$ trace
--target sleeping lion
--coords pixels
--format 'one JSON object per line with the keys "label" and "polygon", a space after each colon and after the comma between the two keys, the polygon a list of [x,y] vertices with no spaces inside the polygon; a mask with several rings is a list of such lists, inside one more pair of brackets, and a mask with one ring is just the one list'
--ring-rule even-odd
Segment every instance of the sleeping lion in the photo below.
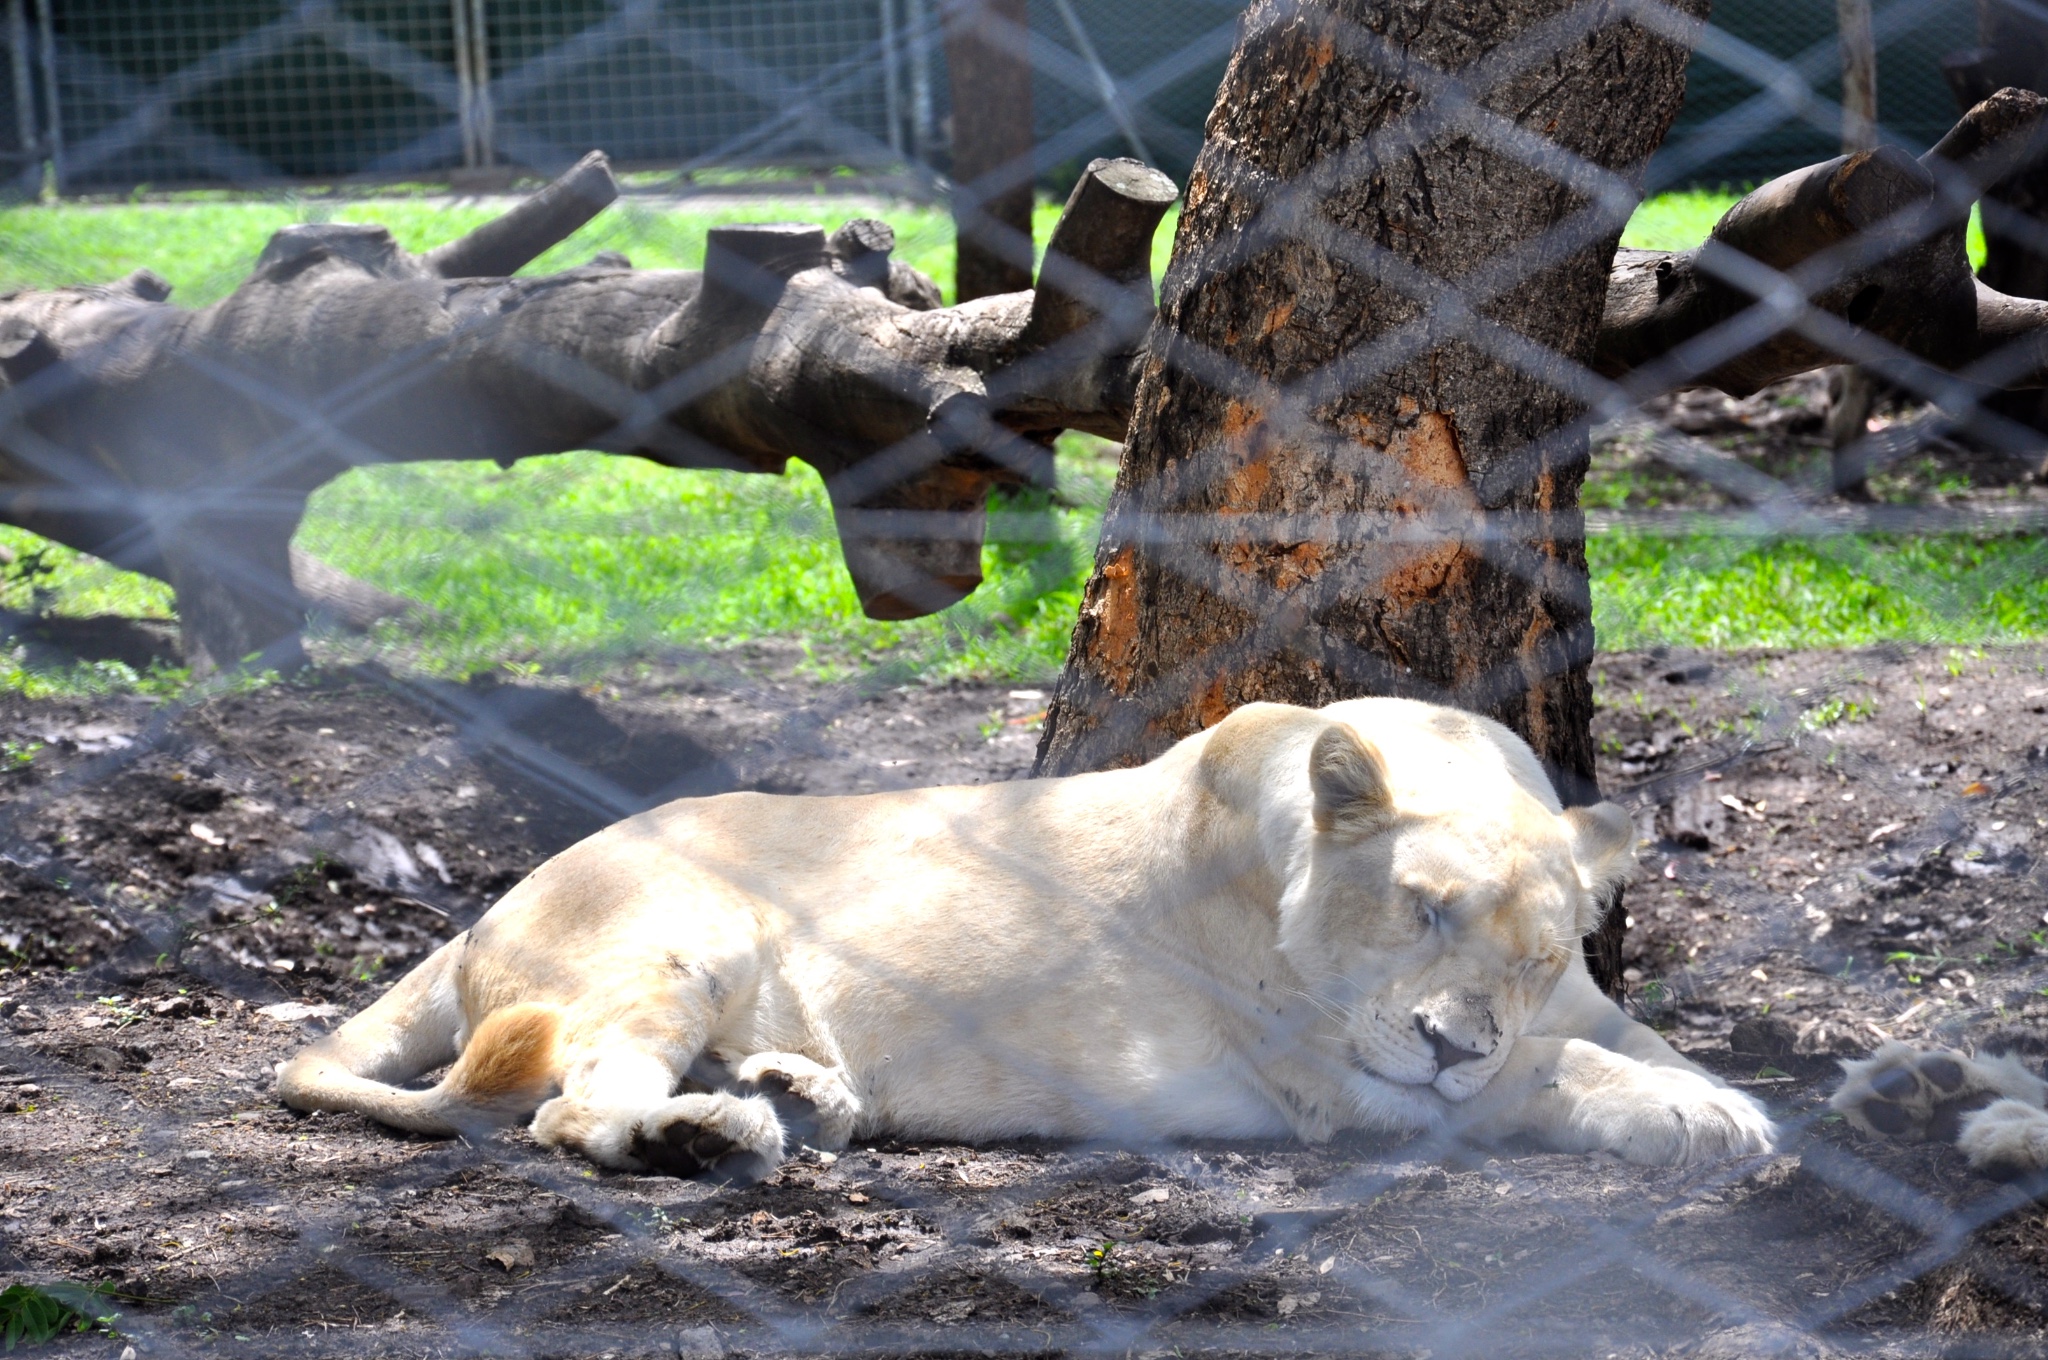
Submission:
{"label": "sleeping lion", "polygon": [[[1690,1063],[1597,991],[1577,949],[1604,891],[1631,871],[1633,827],[1614,804],[1565,811],[1528,747],[1498,723],[1420,702],[1366,698],[1315,709],[1253,704],[1140,768],[1045,780],[846,797],[733,795],[678,801],[610,827],[550,860],[364,1012],[281,1068],[281,1098],[302,1110],[356,1111],[398,1128],[448,1136],[531,1121],[537,1139],[618,1170],[760,1176],[801,1140],[824,1149],[882,1133],[916,1139],[1278,1137],[1324,1140],[1343,1128],[1448,1133],[1665,1165],[1769,1150],[1774,1128],[1760,1106]],[[430,1089],[403,1085],[452,1062]]]}

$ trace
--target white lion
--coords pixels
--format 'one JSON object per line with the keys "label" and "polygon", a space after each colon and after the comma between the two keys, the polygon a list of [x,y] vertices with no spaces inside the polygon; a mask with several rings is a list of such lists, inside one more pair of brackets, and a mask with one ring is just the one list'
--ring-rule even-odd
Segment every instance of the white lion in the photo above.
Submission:
{"label": "white lion", "polygon": [[[1496,722],[1418,702],[1367,698],[1317,710],[1253,704],[1140,768],[1065,778],[850,797],[736,795],[676,802],[609,828],[549,861],[378,1002],[281,1068],[281,1097],[298,1108],[357,1111],[398,1127],[443,1135],[532,1120],[536,1137],[615,1169],[760,1174],[800,1138],[827,1149],[870,1135],[975,1140],[1027,1135],[1137,1140],[1176,1136],[1327,1138],[1341,1128],[1446,1132],[1665,1164],[1769,1150],[1774,1130],[1762,1108],[1685,1060],[1597,991],[1577,950],[1604,890],[1630,872],[1633,828],[1613,804],[1564,811],[1528,747]],[[398,1086],[452,1061],[430,1090]]]}

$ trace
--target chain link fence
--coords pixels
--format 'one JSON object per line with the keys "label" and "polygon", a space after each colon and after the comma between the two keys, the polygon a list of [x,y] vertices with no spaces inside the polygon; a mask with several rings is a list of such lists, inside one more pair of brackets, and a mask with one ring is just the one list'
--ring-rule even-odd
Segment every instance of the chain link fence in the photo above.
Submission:
{"label": "chain link fence", "polygon": [[[401,177],[508,164],[552,173],[599,144],[620,164],[693,170],[759,165],[882,168],[946,165],[948,84],[931,0],[827,6],[808,0],[724,5],[673,3],[338,3],[22,4],[9,8],[6,151],[15,183],[36,190],[46,162],[66,190]],[[1181,175],[1192,162],[1241,7],[1225,0],[1108,5],[1092,0],[1034,0],[1032,18],[1041,172],[1065,183],[1094,155],[1131,153]],[[1824,102],[1839,93],[1832,10],[1734,1],[1716,12],[1717,34],[1691,65],[1687,105],[1652,177],[1660,183],[1753,184],[1821,157],[1837,139]],[[1952,101],[1936,67],[1940,57],[1974,42],[1973,8],[1963,0],[1879,6],[1880,107],[1888,135],[1919,151],[1949,126]],[[1809,87],[1820,103],[1787,94]]]}
{"label": "chain link fence", "polygon": [[[930,0],[869,0],[846,7],[791,0],[760,4],[637,3],[523,4],[512,0],[399,3],[42,4],[27,0],[10,10],[8,99],[28,115],[9,121],[14,156],[47,161],[64,191],[343,179],[385,179],[502,165],[554,172],[600,144],[622,165],[691,170],[765,165],[868,169],[945,164],[949,95],[935,9]],[[1074,171],[1107,145],[1136,143],[1180,170],[1191,162],[1234,27],[1237,7],[1214,0],[1130,7],[1044,0],[1033,10],[1038,122],[1049,172]]]}
{"label": "chain link fence", "polygon": [[[1841,142],[1833,101],[1840,99],[1840,68],[1834,7],[1821,4],[1785,5],[1736,0],[1716,6],[1712,22],[1718,36],[1701,47],[1689,68],[1686,105],[1653,170],[1652,180],[1664,185],[1755,185],[1791,168],[1830,156]],[[1878,110],[1886,138],[1920,151],[1933,144],[1953,121],[1954,101],[1938,69],[1941,58],[1976,43],[1975,7],[1964,0],[1934,0],[1930,3],[1873,5],[1879,79]]]}
{"label": "chain link fence", "polygon": [[[1953,227],[1929,195],[1826,253],[1767,262],[1711,247],[1688,258],[1742,303],[1619,379],[1501,332],[1524,369],[1582,413],[1600,781],[1636,821],[1643,869],[1627,895],[1629,1009],[1693,1060],[1769,1107],[1781,1128],[1775,1152],[1644,1168],[1617,1157],[1348,1130],[1331,1141],[857,1137],[849,1146],[793,1148],[765,1180],[616,1172],[543,1146],[525,1128],[435,1139],[277,1104],[273,1069],[465,931],[551,855],[620,819],[673,800],[737,791],[838,795],[995,783],[1026,776],[1107,515],[1120,449],[1100,437],[994,420],[991,392],[1022,391],[1085,430],[1115,403],[1067,372],[1144,343],[1153,362],[1250,395],[1264,380],[1131,329],[1132,280],[1079,270],[1060,285],[1092,319],[1016,359],[1026,312],[983,303],[978,323],[877,258],[945,276],[948,227],[918,202],[842,203],[737,171],[805,165],[908,173],[929,194],[947,141],[935,3],[12,3],[0,169],[33,196],[49,175],[71,190],[230,187],[179,204],[58,204],[13,209],[0,244],[6,286],[96,282],[156,268],[196,307],[304,271],[431,295],[424,330],[323,293],[292,324],[333,324],[371,357],[338,377],[222,330],[173,354],[150,400],[125,414],[118,444],[74,422],[175,311],[163,279],[74,295],[79,315],[169,316],[63,348],[56,304],[0,298],[0,468],[9,520],[96,542],[101,560],[9,539],[0,614],[12,638],[0,697],[0,1324],[34,1335],[23,1299],[70,1310],[55,1346],[136,1355],[2038,1355],[2048,1331],[2048,1223],[2039,1174],[1980,1176],[1941,1132],[1892,1141],[1859,1134],[1828,1106],[1840,1066],[1894,1040],[2040,1060],[2048,1017],[2048,503],[2032,429],[1979,409],[1986,383],[2040,366],[2027,328],[1936,365],[1873,328],[1876,302],[1843,283]],[[1654,185],[1746,180],[1831,155],[1833,57],[1826,13],[1730,7],[1705,27],[1648,0],[1558,12],[1579,23],[1516,38],[1544,61],[1632,21],[1696,42],[1687,112],[1649,172]],[[1040,169],[1106,152],[1192,164],[1222,63],[1238,38],[1236,6],[1032,5]],[[304,467],[351,470],[315,491],[292,545],[289,611],[312,604],[310,666],[197,678],[180,664],[177,603],[215,579],[192,574],[160,536],[207,525],[222,561],[272,529]],[[1007,324],[947,390],[908,360],[736,428],[704,416],[763,336],[809,329],[779,371],[853,352],[849,335]],[[554,199],[311,198],[278,185],[508,166],[557,172],[594,147],[751,196],[706,208],[638,194],[601,212],[587,164]],[[1442,137],[1508,145],[1591,197],[1606,173],[1483,111],[1490,69],[1408,72],[1414,113],[1381,129],[1373,154]],[[1879,4],[1887,135],[1917,154],[1951,123],[1916,73],[1962,44],[1959,7]],[[1807,371],[1738,399],[1699,384],[1779,334],[1852,356],[1884,377],[1884,398],[1845,447],[1827,447],[1828,379]],[[1353,242],[1362,275],[1400,281],[1444,335],[1576,247],[1568,231],[1445,281]],[[945,1051],[1037,1083],[1049,1101],[1083,1083],[947,996],[868,958],[869,986],[937,1020]],[[990,884],[1049,872],[1012,826],[933,817]],[[947,563],[961,600],[910,622],[870,616],[930,604],[860,552]],[[1401,360],[1384,334],[1356,336],[1303,386],[1364,386]],[[876,498],[902,477],[979,477],[990,507]],[[1313,240],[1319,207],[1274,183],[1272,241]],[[1259,527],[1213,515],[1165,544],[1202,557]],[[1035,986],[1086,963],[1073,940],[1031,940]],[[1385,529],[1333,523],[1286,541],[1335,553]],[[1247,1001],[1213,977],[1190,982],[1227,1008],[1331,1004],[1319,994]],[[1455,514],[1412,519],[1420,550],[1480,532]],[[173,473],[136,483],[109,476],[126,447],[146,447]],[[550,300],[601,296],[596,321],[548,331]],[[1183,258],[1167,291],[1184,294],[1227,260]],[[742,316],[697,349],[677,316]],[[1312,172],[1370,180],[1386,159]]]}

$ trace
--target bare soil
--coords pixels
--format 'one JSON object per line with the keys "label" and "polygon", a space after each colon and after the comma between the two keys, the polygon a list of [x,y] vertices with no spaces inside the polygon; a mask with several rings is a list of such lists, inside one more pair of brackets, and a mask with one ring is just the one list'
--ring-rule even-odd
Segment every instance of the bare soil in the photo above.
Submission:
{"label": "bare soil", "polygon": [[1819,1113],[1837,1065],[1886,1037],[2042,1046],[2048,892],[2039,854],[2048,823],[2048,654],[1901,650],[1868,653],[1607,655],[1598,660],[1603,781],[1653,840],[1630,898],[1631,1004],[1690,1054],[1769,1101],[1790,1131],[1782,1154],[1683,1170],[1642,1170],[1613,1160],[1348,1138],[1331,1145],[1189,1143],[1158,1147],[859,1145],[834,1159],[808,1152],[753,1187],[597,1173],[514,1132],[482,1146],[408,1138],[355,1118],[286,1112],[271,1095],[271,1066],[453,934],[548,854],[636,806],[735,787],[825,793],[1018,777],[1029,769],[1042,693],[977,686],[867,690],[799,681],[776,652],[673,666],[594,687],[429,684],[360,669],[187,704],[0,700],[0,958],[0,1275],[111,1284],[127,1344],[85,1336],[61,1344],[98,1353],[689,1355],[735,1352],[1545,1355],[2040,1354],[2048,1342],[2048,1214],[2021,1188],[1977,1178],[1950,1147],[1870,1145]]}

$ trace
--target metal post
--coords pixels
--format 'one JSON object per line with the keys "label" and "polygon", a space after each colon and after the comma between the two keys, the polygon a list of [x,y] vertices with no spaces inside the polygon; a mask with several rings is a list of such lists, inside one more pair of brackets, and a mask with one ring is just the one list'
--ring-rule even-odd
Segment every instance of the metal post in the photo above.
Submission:
{"label": "metal post", "polygon": [[19,178],[23,191],[30,196],[34,195],[40,180],[37,122],[35,112],[35,93],[29,57],[29,32],[26,15],[25,0],[8,0],[7,21],[11,66],[10,72],[19,146],[22,162]]}
{"label": "metal post", "polygon": [[463,167],[477,170],[494,164],[494,132],[489,90],[489,55],[483,0],[451,0],[455,63],[458,86],[459,117],[463,147]]}
{"label": "metal post", "polygon": [[[1834,492],[1848,499],[1868,501],[1867,475],[1873,454],[1866,427],[1879,395],[1875,374],[1857,364],[1835,366],[1828,374],[1829,409],[1823,427],[1832,451],[1831,478]],[[1877,147],[1877,67],[1871,0],[1836,0],[1842,79],[1842,151],[1852,154]]]}
{"label": "metal post", "polygon": [[39,0],[38,9],[41,61],[45,101],[45,134],[41,141],[50,166],[51,191],[61,196],[64,185],[64,157],[58,81],[58,69],[53,21],[54,0]]}
{"label": "metal post", "polygon": [[883,73],[883,89],[888,141],[892,154],[900,158],[903,150],[899,63],[895,17],[895,0],[878,0],[880,39]]}
{"label": "metal post", "polygon": [[1849,153],[1872,149],[1877,145],[1877,66],[1871,0],[1837,0],[1838,25],[1842,68],[1842,148]]}
{"label": "metal post", "polygon": [[29,34],[26,16],[25,0],[8,0],[7,21],[11,63],[11,79],[19,145],[25,156],[33,156],[37,140],[37,127],[35,115],[35,95],[29,59]]}
{"label": "metal post", "polygon": [[478,164],[485,167],[495,164],[494,110],[490,90],[491,71],[485,5],[487,0],[469,0],[470,10],[468,27],[471,45],[472,97],[475,107],[474,124],[477,140]]}
{"label": "metal post", "polygon": [[451,13],[453,28],[454,65],[458,87],[458,105],[457,114],[462,144],[462,166],[472,170],[480,165],[474,115],[474,97],[475,79],[472,67],[473,51],[469,31],[470,0],[451,0]]}
{"label": "metal post", "polygon": [[906,0],[906,21],[910,50],[911,120],[912,155],[921,163],[929,164],[935,149],[935,123],[933,110],[931,61],[933,24],[927,0]]}

